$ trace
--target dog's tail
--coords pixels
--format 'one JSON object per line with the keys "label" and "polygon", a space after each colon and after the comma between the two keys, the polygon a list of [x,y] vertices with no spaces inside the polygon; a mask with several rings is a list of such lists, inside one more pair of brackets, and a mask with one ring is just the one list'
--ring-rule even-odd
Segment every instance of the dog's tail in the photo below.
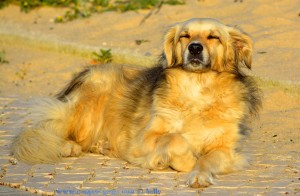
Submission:
{"label": "dog's tail", "polygon": [[14,139],[12,146],[12,152],[15,158],[16,158],[27,163],[53,163],[58,161],[61,159],[63,151],[63,146],[65,145],[68,135],[65,125],[67,121],[68,116],[67,112],[69,111],[68,107],[68,102],[62,102],[56,99],[48,99],[50,100],[45,100],[41,103],[37,104],[40,105],[33,110],[31,118],[34,122],[33,127],[25,129]]}

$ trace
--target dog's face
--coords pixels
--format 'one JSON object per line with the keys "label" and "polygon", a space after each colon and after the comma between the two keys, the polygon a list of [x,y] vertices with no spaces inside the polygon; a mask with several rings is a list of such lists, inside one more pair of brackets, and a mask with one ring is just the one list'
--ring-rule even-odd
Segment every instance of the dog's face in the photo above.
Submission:
{"label": "dog's face", "polygon": [[226,71],[234,72],[235,71],[239,71],[240,66],[243,65],[250,69],[251,68],[252,48],[252,42],[248,35],[235,28],[227,26],[213,19],[192,19],[185,22],[176,24],[166,34],[164,45],[164,55],[166,59],[166,68],[180,66],[184,69],[190,71],[203,72],[211,69],[219,72]]}

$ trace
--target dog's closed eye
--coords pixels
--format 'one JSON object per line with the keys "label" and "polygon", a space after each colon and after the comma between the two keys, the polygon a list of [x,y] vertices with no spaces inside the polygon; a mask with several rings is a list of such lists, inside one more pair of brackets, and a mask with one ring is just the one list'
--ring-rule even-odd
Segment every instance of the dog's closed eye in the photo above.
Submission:
{"label": "dog's closed eye", "polygon": [[189,39],[191,36],[189,34],[185,33],[183,34],[181,34],[179,38],[182,39],[180,38],[185,38]]}
{"label": "dog's closed eye", "polygon": [[210,34],[211,35],[208,35],[207,39],[209,40],[213,40],[214,39],[219,40],[221,38],[219,36]]}

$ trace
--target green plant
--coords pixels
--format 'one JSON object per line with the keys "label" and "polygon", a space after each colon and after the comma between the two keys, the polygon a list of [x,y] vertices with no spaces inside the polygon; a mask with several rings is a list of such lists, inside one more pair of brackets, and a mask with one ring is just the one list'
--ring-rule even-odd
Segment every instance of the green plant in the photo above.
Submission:
{"label": "green plant", "polygon": [[[9,1],[15,2],[20,4],[21,11],[23,11],[26,13],[35,8],[42,6],[50,6],[59,7],[57,6],[64,7],[69,7],[75,5],[77,5],[79,0],[11,0]],[[7,0],[3,0],[5,1]],[[80,0],[82,1],[84,0]]]}
{"label": "green plant", "polygon": [[121,11],[121,12],[125,12],[134,10],[145,9],[150,9],[154,6],[158,4],[164,4],[177,5],[184,4],[184,1],[182,0],[126,0],[115,1],[115,9]]}
{"label": "green plant", "polygon": [[57,23],[68,22],[66,21],[71,21],[78,18],[86,18],[90,16],[91,14],[91,13],[86,7],[78,6],[74,6],[69,9],[71,10],[66,11],[66,13],[62,16],[60,16],[56,17],[54,21]]}
{"label": "green plant", "polygon": [[9,63],[8,59],[7,61],[5,56],[6,54],[6,53],[3,49],[0,53],[0,64]]}
{"label": "green plant", "polygon": [[1,0],[0,3],[0,9],[6,6],[11,3],[12,3],[12,0]]}
{"label": "green plant", "polygon": [[70,9],[63,15],[55,18],[55,22],[59,22],[58,23],[70,21],[79,18],[86,18],[93,14],[93,13],[109,11],[116,11],[125,12],[134,10],[145,9],[150,9],[155,6],[164,4],[175,5],[179,5],[184,4],[185,0],[0,0],[0,9],[9,4],[16,4],[20,6],[21,11],[27,13],[31,10],[35,8],[43,6],[60,7],[65,7]]}
{"label": "green plant", "polygon": [[111,49],[106,50],[102,49],[99,49],[101,50],[97,53],[98,52],[93,52],[92,55],[94,56],[93,61],[95,61],[97,63],[102,63],[100,64],[108,63],[112,61],[112,58]]}
{"label": "green plant", "polygon": [[29,11],[30,10],[41,5],[40,1],[36,0],[21,0],[20,3],[20,7],[21,11],[25,11],[23,12],[28,13]]}

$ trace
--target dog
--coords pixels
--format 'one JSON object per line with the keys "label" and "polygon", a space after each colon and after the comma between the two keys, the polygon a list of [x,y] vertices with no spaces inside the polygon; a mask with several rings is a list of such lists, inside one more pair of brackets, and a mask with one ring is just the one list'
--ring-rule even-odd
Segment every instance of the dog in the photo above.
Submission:
{"label": "dog", "polygon": [[28,163],[53,163],[59,161],[61,157],[78,156],[83,152],[91,152],[103,154],[112,157],[118,157],[136,165],[154,170],[168,168],[184,172],[190,172],[186,183],[191,187],[205,187],[214,183],[214,176],[243,169],[247,164],[247,160],[244,155],[237,150],[240,142],[247,129],[248,118],[257,114],[261,105],[260,91],[252,77],[245,74],[245,69],[251,69],[252,49],[252,41],[250,37],[239,29],[225,25],[214,19],[202,19],[196,18],[173,25],[166,33],[163,46],[163,52],[156,66],[150,68],[146,68],[124,65],[106,64],[88,67],[76,76],[72,80],[56,97],[39,104],[34,115],[34,125],[21,132],[15,139],[12,146],[13,155],[18,159]]}

